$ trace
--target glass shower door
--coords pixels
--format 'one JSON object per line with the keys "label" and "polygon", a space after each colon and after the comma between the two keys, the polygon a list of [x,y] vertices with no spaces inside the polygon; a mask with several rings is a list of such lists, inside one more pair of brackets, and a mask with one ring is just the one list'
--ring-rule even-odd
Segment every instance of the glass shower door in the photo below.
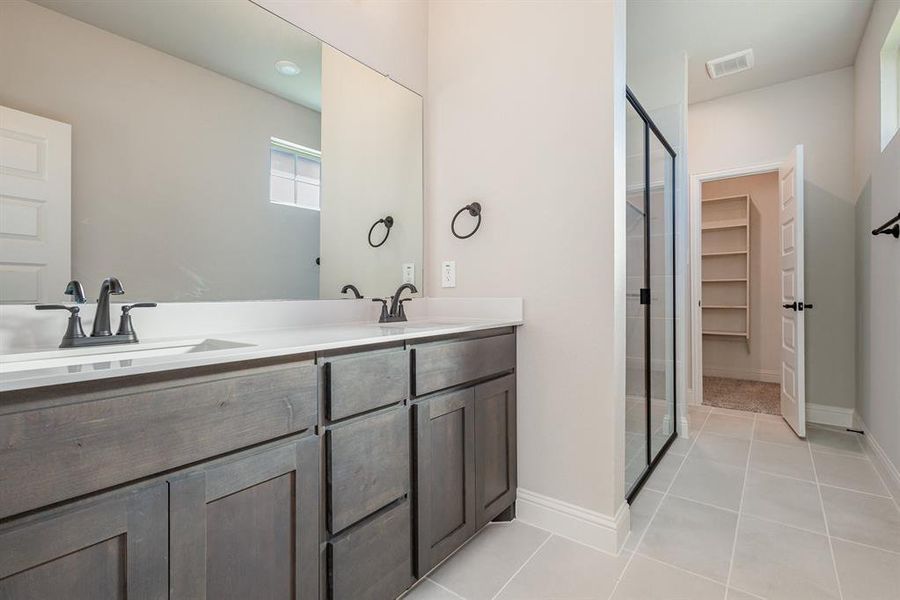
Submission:
{"label": "glass shower door", "polygon": [[638,112],[628,103],[626,110],[627,185],[626,200],[626,383],[625,484],[626,490],[631,490],[644,474],[649,464],[648,453],[646,366],[646,322],[644,306],[640,302],[641,291],[647,278],[645,245],[645,233],[647,229],[645,206],[645,166],[644,141],[645,125]]}
{"label": "glass shower door", "polygon": [[650,460],[657,458],[675,430],[675,293],[674,264],[674,159],[655,131],[649,130],[649,209],[650,294],[649,317],[651,337],[649,362],[650,374]]}
{"label": "glass shower door", "polygon": [[675,154],[638,101],[629,90],[626,112],[626,314],[625,483],[629,502],[633,499],[676,435],[675,338],[675,212],[674,192]]}

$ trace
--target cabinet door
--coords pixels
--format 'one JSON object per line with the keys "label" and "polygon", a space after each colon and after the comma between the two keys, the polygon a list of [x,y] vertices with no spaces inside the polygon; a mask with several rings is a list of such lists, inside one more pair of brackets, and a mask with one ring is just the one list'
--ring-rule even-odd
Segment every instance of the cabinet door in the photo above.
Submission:
{"label": "cabinet door", "polygon": [[416,417],[416,448],[418,533],[417,544],[417,575],[421,577],[470,537],[476,531],[475,476],[475,395],[473,387],[438,396],[414,406]]}
{"label": "cabinet door", "polygon": [[308,438],[266,447],[229,460],[219,461],[170,478],[170,534],[171,556],[170,591],[172,600],[187,599],[243,600],[250,598],[263,600],[290,599],[313,600],[318,596],[319,437]]}
{"label": "cabinet door", "polygon": [[477,527],[482,526],[498,515],[515,501],[517,483],[516,432],[516,392],[514,374],[475,386],[476,456]]}
{"label": "cabinet door", "polygon": [[164,600],[167,595],[168,559],[167,530],[167,489],[164,482],[132,488],[12,522],[0,529],[0,600],[50,600],[145,599]]}

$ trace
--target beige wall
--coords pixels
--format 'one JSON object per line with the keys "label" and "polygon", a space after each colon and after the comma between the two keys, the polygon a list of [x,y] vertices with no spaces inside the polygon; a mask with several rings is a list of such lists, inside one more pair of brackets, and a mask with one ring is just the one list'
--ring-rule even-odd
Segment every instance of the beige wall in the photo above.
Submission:
{"label": "beige wall", "polygon": [[[702,185],[702,198],[713,198],[747,194],[751,194],[750,223],[750,343],[742,338],[716,338],[707,336],[703,338],[703,373],[707,375],[776,382],[780,382],[780,302],[778,196],[778,172],[706,182]],[[743,290],[743,284],[711,284],[734,286]]]}
{"label": "beige wall", "polygon": [[[567,1],[555,2],[457,2],[448,0],[430,3],[426,121],[427,153],[426,275],[429,296],[523,296],[526,319],[518,337],[519,487],[610,517],[620,508],[623,496],[625,235],[624,126],[624,3]],[[458,241],[448,230],[454,211],[474,200],[483,204],[483,226],[473,238]],[[441,260],[456,260],[457,288],[441,289],[438,267]]]}
{"label": "beige wall", "polygon": [[874,6],[866,32],[856,58],[855,101],[855,162],[854,197],[858,198],[855,211],[856,215],[857,364],[857,411],[869,429],[867,433],[876,439],[896,468],[900,469],[900,335],[900,244],[889,236],[872,237],[871,230],[900,212],[900,135],[896,135],[883,152],[880,148],[880,95],[879,54],[886,35],[900,9],[900,1],[879,0]]}
{"label": "beige wall", "polygon": [[[0,104],[72,124],[72,254],[73,274],[93,295],[95,284],[110,274],[119,276],[130,300],[203,300],[318,297],[318,276],[314,262],[319,246],[318,213],[269,203],[269,140],[272,135],[315,148],[319,148],[319,113],[28,2],[10,1],[0,7]],[[66,281],[52,282],[62,291]]]}
{"label": "beige wall", "polygon": [[[402,281],[402,264],[415,264],[416,284],[422,284],[423,151],[422,98],[331,47],[323,45],[322,112],[322,198],[321,221],[322,257],[320,271],[321,298],[338,298],[343,284],[354,283],[365,297],[392,295]],[[367,234],[372,224],[387,215],[393,216],[394,224],[386,242],[376,249],[369,246]],[[385,230],[380,224],[372,234],[376,244],[383,239]]]}
{"label": "beige wall", "polygon": [[804,144],[806,161],[805,202],[806,301],[816,305],[806,318],[806,398],[809,403],[851,408],[854,404],[855,357],[853,340],[855,335],[854,256],[854,202],[851,149],[853,145],[853,68],[846,68],[689,106],[689,158],[691,174],[778,162],[784,159],[796,144]]}
{"label": "beige wall", "polygon": [[423,0],[253,0],[258,4],[268,9],[363,63],[420,94],[424,93],[426,85],[427,22],[428,2]]}

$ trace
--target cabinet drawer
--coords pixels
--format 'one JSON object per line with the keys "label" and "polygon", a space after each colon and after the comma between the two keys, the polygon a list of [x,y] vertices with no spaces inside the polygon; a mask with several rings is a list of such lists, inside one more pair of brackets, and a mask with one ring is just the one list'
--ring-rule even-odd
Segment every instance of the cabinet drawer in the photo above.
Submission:
{"label": "cabinet drawer", "polygon": [[328,525],[330,533],[336,533],[405,495],[409,489],[409,413],[405,406],[326,431],[328,490]]}
{"label": "cabinet drawer", "polygon": [[337,420],[404,400],[409,396],[409,356],[407,350],[396,350],[369,352],[331,359],[326,362],[326,417],[331,420]]}
{"label": "cabinet drawer", "polygon": [[[163,375],[97,382],[59,390],[31,393],[24,397],[23,410],[0,415],[0,437],[5,445],[0,455],[0,518],[141,478],[302,430],[315,425],[317,417],[317,367],[311,363],[290,363],[251,368],[238,368],[199,375]],[[33,410],[28,410],[32,397],[35,401]]]}
{"label": "cabinet drawer", "polygon": [[404,501],[393,508],[371,520],[349,530],[328,543],[329,577],[329,600],[383,600],[396,598],[412,583],[411,560],[411,531],[409,501]]}
{"label": "cabinet drawer", "polygon": [[511,370],[515,367],[516,357],[515,334],[505,334],[491,337],[455,341],[437,342],[414,346],[414,393],[418,396],[496,374]]}

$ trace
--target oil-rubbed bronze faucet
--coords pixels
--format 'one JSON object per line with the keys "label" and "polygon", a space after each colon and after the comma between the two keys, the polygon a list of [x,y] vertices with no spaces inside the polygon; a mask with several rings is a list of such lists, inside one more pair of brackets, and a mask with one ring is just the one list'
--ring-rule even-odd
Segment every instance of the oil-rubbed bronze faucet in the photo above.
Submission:
{"label": "oil-rubbed bronze faucet", "polygon": [[379,319],[379,323],[405,322],[407,319],[403,305],[403,302],[411,301],[411,298],[399,299],[404,290],[408,290],[412,293],[418,293],[417,289],[413,284],[407,283],[400,286],[391,298],[390,310],[388,308],[386,299],[377,298],[373,298],[372,302],[382,302],[381,314]]}
{"label": "oil-rubbed bronze faucet", "polygon": [[111,336],[109,295],[123,295],[125,291],[118,279],[114,277],[107,277],[101,284],[91,336],[93,337],[104,336]]}
{"label": "oil-rubbed bronze faucet", "polygon": [[122,307],[122,313],[117,331],[114,335],[110,330],[109,295],[120,295],[126,293],[118,279],[114,277],[107,277],[101,285],[91,336],[86,336],[82,328],[79,305],[85,302],[84,290],[78,281],[70,281],[64,293],[72,296],[77,306],[53,305],[35,305],[36,310],[67,310],[70,314],[67,328],[59,348],[66,348],[128,343],[136,343],[138,339],[132,326],[130,311],[135,308],[146,307],[157,307],[156,303],[138,303]]}

